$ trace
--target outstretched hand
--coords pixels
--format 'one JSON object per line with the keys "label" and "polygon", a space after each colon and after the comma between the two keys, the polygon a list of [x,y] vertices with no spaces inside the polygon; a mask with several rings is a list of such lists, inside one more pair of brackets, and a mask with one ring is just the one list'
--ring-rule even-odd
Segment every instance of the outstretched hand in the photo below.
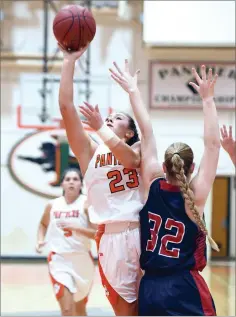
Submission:
{"label": "outstretched hand", "polygon": [[62,46],[59,42],[58,44],[58,47],[63,54],[65,60],[66,59],[70,59],[75,61],[80,58],[87,49],[89,45],[89,43],[84,47],[77,51],[71,51]]}
{"label": "outstretched hand", "polygon": [[96,131],[100,129],[102,126],[104,122],[101,115],[97,104],[94,108],[90,103],[84,102],[84,105],[79,106],[80,111],[82,114],[87,120],[82,120],[83,123],[87,125],[91,128]]}
{"label": "outstretched hand", "polygon": [[42,252],[42,248],[45,246],[46,242],[47,241],[38,241],[35,247],[37,253],[41,253]]}
{"label": "outstretched hand", "polygon": [[236,150],[236,140],[233,139],[232,134],[232,128],[231,124],[229,127],[229,131],[228,132],[225,125],[223,125],[223,127],[219,130],[221,131],[221,135],[222,139],[221,140],[221,144],[225,151],[229,153],[229,155],[231,155],[235,154]]}
{"label": "outstretched hand", "polygon": [[129,93],[136,90],[137,89],[137,85],[138,75],[140,72],[140,70],[137,70],[132,77],[129,68],[129,64],[127,59],[125,59],[125,64],[124,71],[121,71],[121,70],[117,64],[116,62],[113,62],[114,67],[115,65],[116,71],[110,68],[109,71],[111,72],[111,76],[125,91]]}
{"label": "outstretched hand", "polygon": [[192,72],[195,77],[196,81],[197,81],[198,85],[192,82],[189,83],[199,94],[201,96],[202,100],[206,100],[214,97],[214,89],[218,76],[216,73],[213,79],[212,73],[212,69],[209,69],[208,74],[207,76],[206,74],[206,70],[205,65],[202,65],[201,68],[201,74],[202,78],[201,79],[195,68],[192,68]]}

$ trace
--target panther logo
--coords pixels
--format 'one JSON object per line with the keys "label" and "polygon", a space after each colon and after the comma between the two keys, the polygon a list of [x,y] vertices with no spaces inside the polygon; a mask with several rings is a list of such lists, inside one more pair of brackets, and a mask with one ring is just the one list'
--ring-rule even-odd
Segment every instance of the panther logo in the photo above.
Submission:
{"label": "panther logo", "polygon": [[18,184],[22,186],[26,189],[34,193],[47,198],[56,198],[62,194],[60,186],[62,176],[66,168],[73,167],[80,169],[78,162],[71,150],[64,130],[57,129],[59,130],[47,131],[37,131],[27,135],[22,139],[13,147],[9,156],[9,169],[12,176]]}

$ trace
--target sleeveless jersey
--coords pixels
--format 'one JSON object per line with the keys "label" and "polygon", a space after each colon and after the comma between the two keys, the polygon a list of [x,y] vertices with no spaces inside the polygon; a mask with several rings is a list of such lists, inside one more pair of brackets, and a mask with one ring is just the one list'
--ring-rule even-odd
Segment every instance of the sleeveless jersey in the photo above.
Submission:
{"label": "sleeveless jersey", "polygon": [[106,145],[100,144],[97,149],[89,164],[84,177],[84,182],[86,187],[89,207],[89,213],[91,222],[98,224],[105,224],[114,222],[133,221],[139,221],[139,211],[143,208],[142,187],[139,169],[128,169],[121,165]]}
{"label": "sleeveless jersey", "polygon": [[164,178],[158,178],[151,183],[148,200],[140,213],[141,245],[141,253],[140,262],[141,268],[147,272],[158,274],[169,274],[179,270],[197,270],[202,271],[206,264],[206,236],[188,216],[185,210],[185,203],[178,186],[169,185]]}
{"label": "sleeveless jersey", "polygon": [[86,215],[84,212],[84,203],[86,199],[85,195],[80,195],[77,200],[70,204],[68,204],[63,196],[57,198],[52,201],[52,207],[50,213],[50,223],[47,232],[46,240],[48,241],[49,250],[59,254],[63,253],[72,252],[76,252],[84,250],[88,251],[90,248],[90,239],[80,234],[74,233],[76,232],[66,231],[62,229],[58,226],[61,222],[70,224],[74,224],[84,228],[88,227],[88,220]]}

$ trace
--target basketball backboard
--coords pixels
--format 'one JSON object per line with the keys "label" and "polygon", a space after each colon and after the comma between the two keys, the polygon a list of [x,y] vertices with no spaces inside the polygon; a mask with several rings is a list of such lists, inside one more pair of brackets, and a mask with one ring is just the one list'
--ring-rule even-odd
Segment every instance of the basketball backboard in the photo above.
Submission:
{"label": "basketball backboard", "polygon": [[[21,101],[17,108],[17,126],[22,129],[52,130],[53,129],[64,128],[58,102],[60,79],[60,75],[51,74],[25,73],[21,75],[20,82]],[[103,83],[98,79],[94,80],[89,83],[90,97],[90,103],[93,105],[99,103],[99,109],[104,119],[111,111],[110,104],[110,89],[109,84]],[[78,80],[74,80],[74,103],[79,115],[84,119],[82,115],[79,112],[78,106],[82,104],[86,99],[86,78],[82,78]]]}

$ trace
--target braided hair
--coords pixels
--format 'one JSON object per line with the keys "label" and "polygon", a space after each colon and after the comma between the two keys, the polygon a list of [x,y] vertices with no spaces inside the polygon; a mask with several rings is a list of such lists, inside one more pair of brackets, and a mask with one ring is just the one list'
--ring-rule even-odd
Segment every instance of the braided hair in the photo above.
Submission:
{"label": "braided hair", "polygon": [[207,237],[211,246],[214,250],[219,251],[218,247],[214,240],[209,235],[204,221],[201,217],[197,208],[194,201],[194,194],[189,185],[186,175],[188,175],[191,166],[193,162],[193,152],[191,148],[186,144],[179,142],[173,144],[168,147],[165,153],[165,163],[169,177],[177,180],[181,192],[185,202],[188,205],[196,223],[200,229]]}

